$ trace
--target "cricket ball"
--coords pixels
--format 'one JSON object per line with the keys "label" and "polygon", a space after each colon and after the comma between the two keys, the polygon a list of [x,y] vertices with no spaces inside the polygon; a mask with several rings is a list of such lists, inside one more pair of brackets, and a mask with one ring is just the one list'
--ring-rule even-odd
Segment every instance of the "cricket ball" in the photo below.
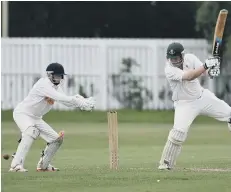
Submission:
{"label": "cricket ball", "polygon": [[10,155],[6,154],[4,154],[3,157],[6,161],[7,160],[10,158]]}

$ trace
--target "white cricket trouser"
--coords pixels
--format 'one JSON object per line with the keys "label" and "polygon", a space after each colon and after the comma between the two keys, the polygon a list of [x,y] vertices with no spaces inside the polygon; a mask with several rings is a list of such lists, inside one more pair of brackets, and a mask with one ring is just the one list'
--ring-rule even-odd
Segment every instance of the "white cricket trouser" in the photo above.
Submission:
{"label": "white cricket trouser", "polygon": [[194,120],[198,115],[204,115],[215,118],[216,119],[220,121],[224,121],[228,122],[229,118],[231,118],[231,107],[226,103],[215,96],[215,94],[206,89],[204,89],[204,90],[201,97],[195,100],[191,101],[176,101],[174,104],[175,109],[174,124],[174,128],[186,132],[188,132],[190,126]]}
{"label": "white cricket trouser", "polygon": [[13,115],[14,120],[22,133],[29,127],[35,126],[39,131],[40,135],[40,137],[46,141],[48,143],[49,143],[57,139],[59,136],[57,132],[53,130],[53,128],[48,125],[45,121],[39,118],[35,118],[22,113],[20,113],[14,112]]}

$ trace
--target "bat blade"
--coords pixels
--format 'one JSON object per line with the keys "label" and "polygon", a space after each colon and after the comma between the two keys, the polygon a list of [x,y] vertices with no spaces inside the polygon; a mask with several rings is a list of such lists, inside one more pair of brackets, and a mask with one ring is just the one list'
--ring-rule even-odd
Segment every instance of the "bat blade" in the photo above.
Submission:
{"label": "bat blade", "polygon": [[215,56],[221,56],[221,48],[223,36],[224,31],[227,17],[228,13],[228,10],[224,9],[223,9],[221,10],[220,10],[217,20],[215,29],[214,34],[213,46],[212,51],[212,55]]}

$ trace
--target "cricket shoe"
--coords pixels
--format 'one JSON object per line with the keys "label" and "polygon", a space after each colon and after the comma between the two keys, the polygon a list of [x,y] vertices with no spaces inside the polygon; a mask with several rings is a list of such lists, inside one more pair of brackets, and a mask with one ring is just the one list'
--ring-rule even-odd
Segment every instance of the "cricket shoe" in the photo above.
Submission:
{"label": "cricket shoe", "polygon": [[18,165],[13,168],[10,168],[9,172],[28,172],[28,170],[23,168],[23,166],[22,165]]}
{"label": "cricket shoe", "polygon": [[228,127],[231,132],[231,118],[230,118],[228,123]]}
{"label": "cricket shoe", "polygon": [[164,163],[159,165],[158,169],[161,170],[171,170],[170,165],[169,167],[169,162],[165,160],[164,159]]}
{"label": "cricket shoe", "polygon": [[13,153],[12,156],[13,159],[16,153]]}
{"label": "cricket shoe", "polygon": [[43,169],[39,167],[37,167],[37,172],[53,172],[60,171],[60,169],[55,167],[50,164],[49,164],[47,168],[45,169]]}

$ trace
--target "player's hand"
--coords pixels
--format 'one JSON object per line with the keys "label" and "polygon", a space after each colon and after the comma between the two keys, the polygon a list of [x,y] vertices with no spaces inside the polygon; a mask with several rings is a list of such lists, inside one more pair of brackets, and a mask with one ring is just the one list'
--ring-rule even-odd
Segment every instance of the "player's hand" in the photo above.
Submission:
{"label": "player's hand", "polygon": [[220,74],[220,67],[219,66],[215,66],[215,67],[209,69],[208,72],[209,76],[213,78],[214,77],[218,77]]}
{"label": "player's hand", "polygon": [[92,111],[94,109],[95,105],[95,99],[92,97],[88,97],[90,98],[85,98],[86,103],[85,107],[81,108],[81,110],[90,111]]}
{"label": "player's hand", "polygon": [[78,98],[82,98],[83,100],[84,97],[78,94],[76,94],[75,97]]}
{"label": "player's hand", "polygon": [[204,64],[204,68],[207,69],[211,68],[219,66],[218,67],[220,66],[220,58],[218,57],[212,57],[207,59],[206,60]]}

